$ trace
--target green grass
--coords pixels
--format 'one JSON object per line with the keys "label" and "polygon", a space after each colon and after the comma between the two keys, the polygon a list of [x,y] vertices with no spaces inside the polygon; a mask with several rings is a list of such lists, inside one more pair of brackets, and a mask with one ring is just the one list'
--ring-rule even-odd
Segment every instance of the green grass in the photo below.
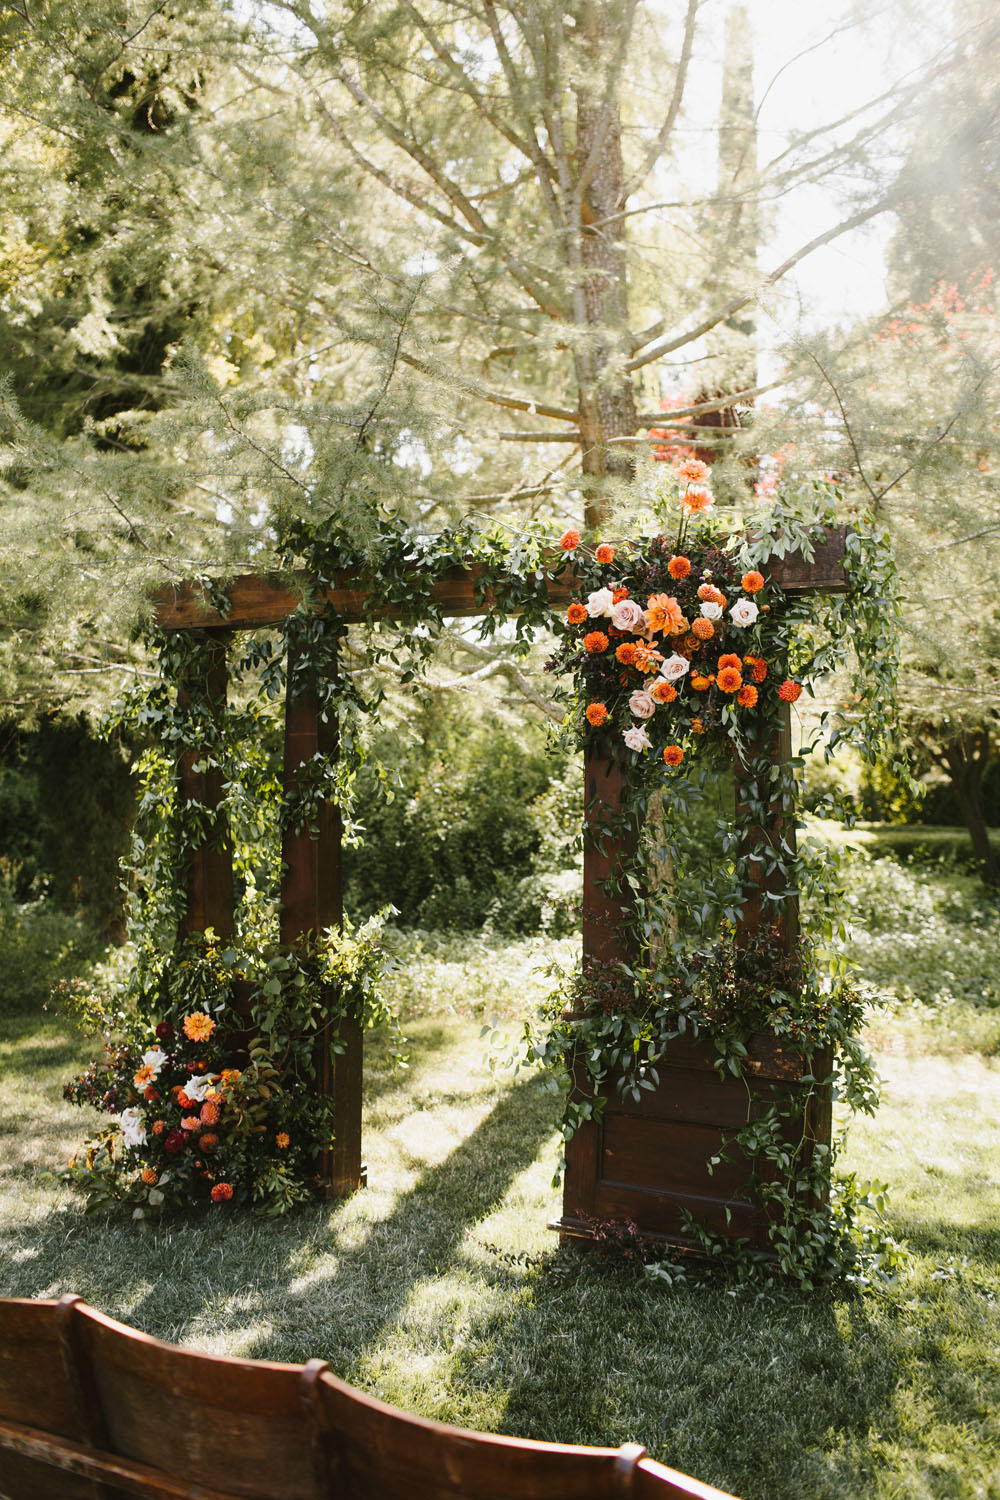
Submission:
{"label": "green grass", "polygon": [[[78,1200],[42,1176],[78,1143],[86,1116],[61,1101],[61,1083],[88,1055],[88,1045],[54,1022],[17,1016],[0,1027],[0,1293],[49,1296],[72,1289],[111,1315],[163,1338],[214,1351],[295,1361],[322,1356],[346,1379],[408,1409],[478,1428],[561,1441],[612,1444],[638,1438],[655,1457],[751,1500],[939,1500],[999,1500],[1000,1482],[1000,1059],[969,1048],[970,1032],[949,1030],[941,1004],[880,1016],[873,1034],[887,1083],[883,1111],[854,1129],[847,1165],[893,1183],[892,1227],[912,1248],[911,1270],[891,1292],[843,1298],[727,1283],[668,1287],[574,1254],[527,1268],[503,1258],[553,1249],[554,1102],[535,1078],[496,1077],[485,1067],[479,1025],[496,1014],[513,1021],[547,986],[532,970],[553,956],[572,957],[572,942],[445,940],[427,934],[404,939],[406,966],[398,981],[413,1057],[408,1072],[393,1075],[377,1045],[370,1049],[365,1134],[370,1187],[344,1204],[314,1207],[274,1224],[219,1211],[154,1227],[83,1215]],[[942,921],[957,951],[976,950],[983,979],[994,957],[971,942],[967,923]],[[855,916],[859,944],[872,926],[859,888]]]}

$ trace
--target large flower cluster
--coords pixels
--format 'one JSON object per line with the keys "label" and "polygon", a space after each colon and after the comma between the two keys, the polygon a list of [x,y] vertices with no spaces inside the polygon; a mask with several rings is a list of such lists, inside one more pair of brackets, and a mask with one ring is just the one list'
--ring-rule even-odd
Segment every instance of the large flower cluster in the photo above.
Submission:
{"label": "large flower cluster", "polygon": [[[141,1045],[114,1051],[63,1090],[71,1102],[96,1104],[119,1119],[99,1136],[116,1176],[118,1194],[157,1209],[167,1201],[188,1201],[200,1198],[216,1205],[247,1196],[249,1184],[269,1156],[287,1163],[293,1138],[286,1129],[287,1099],[279,1079],[262,1076],[259,1066],[242,1059],[243,1067],[232,1066],[237,1056],[221,1045],[217,1022],[204,1011],[191,1011],[174,1023],[164,1018]],[[98,1170],[97,1156],[91,1144],[69,1162],[69,1175],[84,1182]]]}
{"label": "large flower cluster", "polygon": [[[597,585],[569,605],[566,615],[566,637],[558,666],[576,674],[581,694],[582,729],[586,737],[616,731],[635,759],[653,750],[669,768],[680,765],[691,738],[718,729],[729,732],[744,719],[747,733],[771,696],[793,703],[802,691],[799,682],[778,675],[767,627],[774,593],[759,570],[740,567],[737,557],[707,534],[677,543],[659,535],[641,552],[634,543],[618,549],[602,542],[594,550],[592,563],[577,552],[579,537],[573,538],[578,570]],[[685,486],[681,504],[689,515],[707,511],[712,502],[698,462],[689,460],[678,474]]]}

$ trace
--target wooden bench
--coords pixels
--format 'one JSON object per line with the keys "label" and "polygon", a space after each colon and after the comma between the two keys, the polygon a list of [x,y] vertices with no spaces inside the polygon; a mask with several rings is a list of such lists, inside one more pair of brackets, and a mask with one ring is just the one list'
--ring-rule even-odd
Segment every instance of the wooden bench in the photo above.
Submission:
{"label": "wooden bench", "polygon": [[723,1493],[646,1458],[638,1444],[607,1449],[540,1443],[467,1431],[404,1413],[345,1385],[318,1359],[304,1367],[215,1356],[180,1349],[124,1327],[70,1295],[57,1300],[0,1299],[0,1497],[4,1500],[124,1500],[125,1495],[167,1500],[483,1500],[729,1500]]}

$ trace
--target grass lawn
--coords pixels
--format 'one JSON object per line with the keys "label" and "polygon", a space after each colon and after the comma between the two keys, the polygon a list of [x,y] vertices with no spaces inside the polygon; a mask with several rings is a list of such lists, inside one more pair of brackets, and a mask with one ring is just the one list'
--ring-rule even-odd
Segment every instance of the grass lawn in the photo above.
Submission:
{"label": "grass lawn", "polygon": [[[892,1182],[892,1227],[913,1252],[908,1276],[890,1292],[860,1296],[807,1295],[778,1285],[699,1284],[670,1287],[574,1253],[527,1267],[512,1258],[553,1250],[554,1101],[535,1078],[495,1077],[484,1067],[481,1019],[521,1014],[547,986],[532,970],[558,952],[569,960],[573,943],[429,938],[406,938],[407,964],[397,983],[412,1051],[409,1071],[393,1075],[373,1044],[367,1070],[366,1145],[370,1187],[344,1204],[311,1208],[274,1223],[217,1211],[153,1227],[83,1214],[74,1197],[42,1176],[80,1141],[88,1115],[62,1102],[61,1083],[88,1058],[90,1046],[54,1021],[22,1016],[0,1023],[0,1294],[43,1296],[71,1290],[125,1322],[165,1339],[219,1352],[294,1361],[320,1355],[345,1379],[407,1409],[471,1426],[536,1438],[598,1444],[642,1440],[654,1457],[751,1500],[819,1500],[869,1496],[895,1500],[997,1500],[1000,1495],[1000,1063],[991,1019],[976,1021],[964,991],[879,1019],[872,1033],[887,1086],[879,1117],[856,1125],[846,1165]],[[874,919],[862,928],[861,907],[877,903],[863,880],[856,884],[859,952],[878,952]],[[977,957],[986,984],[996,957],[992,942]]]}

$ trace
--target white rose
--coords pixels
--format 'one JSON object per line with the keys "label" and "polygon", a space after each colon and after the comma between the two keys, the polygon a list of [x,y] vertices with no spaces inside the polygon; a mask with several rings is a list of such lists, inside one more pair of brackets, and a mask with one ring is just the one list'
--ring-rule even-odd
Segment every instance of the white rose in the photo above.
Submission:
{"label": "white rose", "polygon": [[759,612],[757,604],[751,600],[742,597],[732,606],[730,613],[733,623],[741,627],[749,626],[757,620]]}
{"label": "white rose", "polygon": [[590,593],[587,602],[587,609],[590,617],[611,616],[614,605],[613,595],[611,590],[606,587]]}
{"label": "white rose", "polygon": [[123,1111],[121,1117],[121,1128],[126,1144],[130,1147],[136,1147],[144,1145],[147,1140],[147,1134],[142,1122],[142,1112],[136,1108],[130,1108]]}
{"label": "white rose", "polygon": [[211,1075],[194,1075],[188,1079],[184,1086],[184,1091],[189,1098],[197,1102],[203,1102],[213,1085]]}
{"label": "white rose", "polygon": [[713,621],[720,619],[724,608],[718,603],[710,601],[706,601],[701,604],[701,613],[703,617]]}
{"label": "white rose", "polygon": [[614,605],[611,617],[614,628],[624,632],[635,632],[644,626],[644,611],[636,601],[631,599],[623,599]]}
{"label": "white rose", "polygon": [[623,732],[623,738],[626,745],[634,751],[644,751],[651,748],[651,742],[644,725],[636,724]]}
{"label": "white rose", "polygon": [[156,1077],[162,1068],[166,1060],[166,1055],[161,1047],[156,1046],[142,1054],[142,1064],[149,1068],[152,1077]]}
{"label": "white rose", "polygon": [[688,659],[679,654],[675,653],[663,662],[659,675],[663,680],[670,682],[677,681],[689,671],[690,664]]}
{"label": "white rose", "polygon": [[631,694],[629,701],[629,709],[637,719],[649,719],[655,711],[656,705],[648,691],[638,689]]}

